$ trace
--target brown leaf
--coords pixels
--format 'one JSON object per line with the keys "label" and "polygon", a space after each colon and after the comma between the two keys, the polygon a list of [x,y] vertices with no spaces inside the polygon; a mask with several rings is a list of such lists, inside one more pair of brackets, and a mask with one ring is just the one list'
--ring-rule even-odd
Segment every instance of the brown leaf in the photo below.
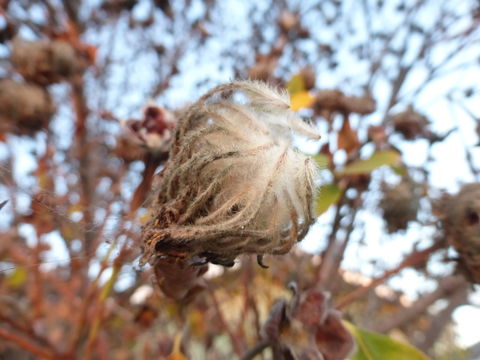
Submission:
{"label": "brown leaf", "polygon": [[279,339],[280,334],[280,330],[285,324],[288,321],[286,317],[286,311],[287,303],[285,299],[281,299],[273,305],[268,318],[264,326],[262,331],[264,336],[270,339],[275,341]]}
{"label": "brown leaf", "polygon": [[262,336],[269,340],[275,359],[282,360],[343,360],[353,348],[353,337],[343,325],[337,310],[327,310],[328,294],[319,290],[314,289],[302,294],[295,294],[288,304],[284,298],[280,300],[273,306],[269,317],[262,330]]}
{"label": "brown leaf", "polygon": [[298,309],[296,312],[296,316],[306,327],[311,328],[315,328],[319,323],[323,323],[327,315],[327,304],[328,298],[325,292],[322,292],[318,290],[315,290],[308,292],[304,299],[299,303]]}
{"label": "brown leaf", "polygon": [[157,259],[154,265],[154,271],[159,287],[165,295],[176,300],[188,302],[200,291],[205,287],[201,280],[201,276],[208,270],[208,265],[204,265],[200,266],[187,264],[184,260],[172,256]]}
{"label": "brown leaf", "polygon": [[344,117],[343,125],[341,129],[338,134],[337,145],[338,149],[343,149],[349,154],[350,154],[358,150],[361,145],[355,130],[351,128],[348,116]]}
{"label": "brown leaf", "polygon": [[343,324],[340,317],[340,313],[334,310],[329,310],[323,325],[318,327],[315,336],[315,341],[318,347],[324,356],[326,360],[342,360],[346,358],[352,350],[354,346],[354,341],[352,336]]}

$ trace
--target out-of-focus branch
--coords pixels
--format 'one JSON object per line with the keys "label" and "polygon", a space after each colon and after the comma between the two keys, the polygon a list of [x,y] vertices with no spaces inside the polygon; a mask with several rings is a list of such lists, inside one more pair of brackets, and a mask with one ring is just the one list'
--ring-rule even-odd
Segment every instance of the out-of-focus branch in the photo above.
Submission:
{"label": "out-of-focus branch", "polygon": [[465,359],[468,360],[473,360],[478,359],[479,356],[480,358],[480,342],[477,343],[471,346],[466,350],[466,354],[467,354]]}
{"label": "out-of-focus branch", "polygon": [[241,360],[252,360],[258,355],[262,353],[266,348],[270,346],[270,345],[269,341],[265,340],[261,342],[260,342],[252,348],[247,351],[240,359]]}
{"label": "out-of-focus branch", "polygon": [[442,248],[446,245],[441,241],[438,241],[428,248],[424,250],[420,251],[416,251],[411,254],[406,258],[396,267],[392,269],[387,271],[381,276],[371,281],[371,283],[365,286],[360,287],[349,294],[342,300],[338,303],[337,308],[339,310],[344,308],[359,298],[363,296],[369,291],[382,283],[390,277],[396,274],[403,269],[409,267],[413,266],[420,263],[424,261],[433,253],[437,250]]}
{"label": "out-of-focus branch", "polygon": [[422,296],[411,306],[400,310],[396,313],[389,317],[379,321],[374,327],[375,332],[387,333],[391,330],[402,326],[414,320],[424,313],[430,305],[431,305],[436,301],[450,294],[459,292],[459,289],[465,289],[467,284],[466,279],[462,276],[450,276],[441,279],[438,283],[438,287],[432,292]]}
{"label": "out-of-focus branch", "polygon": [[322,252],[321,257],[321,262],[319,268],[317,272],[317,276],[316,283],[320,286],[324,286],[328,278],[333,270],[333,262],[329,260],[335,258],[331,255],[336,254],[338,245],[336,241],[336,236],[338,231],[340,227],[341,213],[341,208],[343,204],[344,200],[344,195],[342,195],[337,204],[335,210],[335,214],[330,232],[326,249]]}
{"label": "out-of-focus branch", "polygon": [[[446,325],[450,322],[452,314],[456,308],[468,302],[468,282],[464,279],[459,279],[459,282],[456,288],[449,298],[449,302],[446,308],[441,311],[440,313],[433,317],[428,329],[424,334],[423,340],[413,343],[419,348],[425,352],[428,352],[436,342],[442,333]],[[449,289],[441,288],[437,290],[451,290]],[[444,278],[441,282],[442,282],[450,278]]]}
{"label": "out-of-focus branch", "polygon": [[22,324],[4,314],[0,312],[0,321],[1,321],[7,324],[16,331],[23,334],[27,335],[34,340],[39,343],[49,348],[54,348],[53,344],[47,339],[35,333],[34,329],[29,326],[31,324]]}
{"label": "out-of-focus branch", "polygon": [[323,258],[319,275],[319,284],[324,290],[330,291],[335,283],[336,285],[339,274],[338,270],[339,270],[344,254],[350,239],[351,233],[353,232],[357,209],[352,209],[351,219],[346,229],[345,239],[342,241],[335,240],[327,250]]}
{"label": "out-of-focus branch", "polygon": [[38,345],[25,338],[10,331],[0,328],[0,337],[15,344],[21,348],[38,357],[40,359],[57,360],[64,358],[58,354],[52,349],[45,348]]}
{"label": "out-of-focus branch", "polygon": [[218,320],[225,331],[229,336],[236,354],[240,355],[244,351],[243,347],[244,348],[240,338],[238,338],[224,318],[220,308],[220,306],[217,300],[213,289],[209,286],[206,287],[210,295]]}
{"label": "out-of-focus branch", "polygon": [[84,253],[87,257],[90,253],[93,245],[94,234],[90,231],[93,223],[91,211],[94,189],[92,182],[90,150],[90,146],[88,142],[87,121],[89,111],[86,102],[84,91],[84,84],[82,79],[77,79],[72,85],[72,91],[71,93],[74,111],[76,116],[76,127],[75,134],[76,148],[78,152],[80,185],[81,187],[81,204],[83,208],[83,221],[85,226],[84,237]]}

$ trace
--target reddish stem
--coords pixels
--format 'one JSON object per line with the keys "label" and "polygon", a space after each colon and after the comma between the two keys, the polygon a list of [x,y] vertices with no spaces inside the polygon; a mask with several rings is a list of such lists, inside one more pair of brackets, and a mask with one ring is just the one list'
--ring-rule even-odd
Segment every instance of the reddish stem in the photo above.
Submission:
{"label": "reddish stem", "polygon": [[48,359],[57,360],[61,358],[54,350],[41,347],[39,345],[35,344],[28,340],[10,331],[0,328],[0,337],[15,344],[19,347],[38,357],[40,359]]}
{"label": "reddish stem", "polygon": [[409,267],[419,264],[423,261],[434,252],[439,249],[444,247],[444,243],[440,241],[435,243],[427,249],[413,252],[396,267],[392,269],[387,271],[381,276],[377,278],[372,280],[368,285],[360,287],[353,291],[348,294],[344,299],[340,301],[336,307],[339,311],[359,298],[363,296],[370,290],[374,288],[382,283],[390,277],[396,274],[403,269]]}

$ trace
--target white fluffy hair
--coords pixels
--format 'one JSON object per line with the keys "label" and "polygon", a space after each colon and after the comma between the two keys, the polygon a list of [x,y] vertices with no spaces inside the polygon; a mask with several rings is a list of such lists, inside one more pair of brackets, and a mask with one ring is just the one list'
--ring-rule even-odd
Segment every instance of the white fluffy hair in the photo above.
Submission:
{"label": "white fluffy hair", "polygon": [[164,170],[160,175],[159,187],[151,208],[152,217],[143,229],[144,251],[144,261],[165,256],[176,256],[226,265],[232,265],[236,257],[242,253],[265,254],[282,254],[288,252],[295,243],[304,237],[315,218],[313,213],[314,181],[316,166],[310,158],[292,148],[292,136],[295,132],[314,139],[320,138],[315,129],[291,112],[288,93],[278,91],[261,82],[240,81],[215,87],[189,107],[179,121],[169,159]]}

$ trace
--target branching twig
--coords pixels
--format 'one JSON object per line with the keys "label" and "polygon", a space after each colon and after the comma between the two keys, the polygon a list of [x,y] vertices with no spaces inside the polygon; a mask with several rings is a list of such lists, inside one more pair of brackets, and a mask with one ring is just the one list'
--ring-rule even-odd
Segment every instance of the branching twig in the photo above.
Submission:
{"label": "branching twig", "polygon": [[10,331],[0,328],[0,337],[15,344],[21,348],[36,356],[40,359],[56,360],[63,358],[52,349],[45,348],[38,345],[25,338],[14,333]]}
{"label": "branching twig", "polygon": [[256,356],[263,352],[264,350],[270,346],[270,342],[266,340],[264,340],[256,345],[252,348],[247,351],[240,359],[241,360],[252,360]]}
{"label": "branching twig", "polygon": [[372,280],[370,284],[356,289],[349,294],[342,300],[337,304],[337,309],[342,309],[364,295],[370,290],[374,288],[382,283],[390,277],[396,274],[405,268],[413,266],[424,261],[435,251],[444,247],[444,243],[440,241],[435,243],[427,249],[420,251],[416,251],[411,254],[405,259],[396,267],[392,269],[387,271],[381,276],[377,278]]}

